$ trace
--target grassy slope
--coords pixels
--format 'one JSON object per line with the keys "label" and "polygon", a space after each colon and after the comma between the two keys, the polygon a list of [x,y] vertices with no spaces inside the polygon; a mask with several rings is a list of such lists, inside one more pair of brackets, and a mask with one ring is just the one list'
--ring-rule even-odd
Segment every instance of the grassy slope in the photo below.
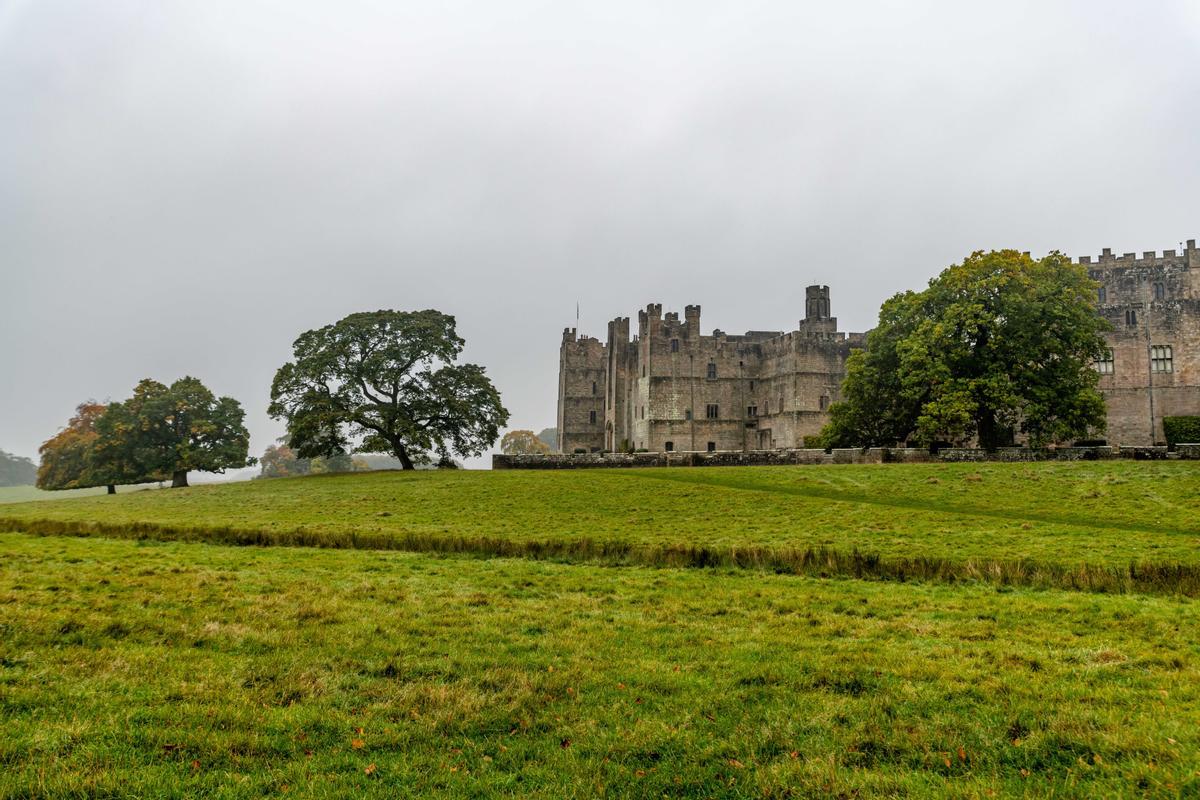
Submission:
{"label": "grassy slope", "polygon": [[65,498],[73,498],[100,495],[105,493],[106,489],[102,487],[54,492],[41,490],[33,486],[16,486],[14,487],[0,487],[0,504],[17,503],[36,501],[61,500]]}
{"label": "grassy slope", "polygon": [[1119,572],[1132,562],[1188,566],[1200,574],[1200,468],[1187,462],[1096,462],[1025,465],[919,465],[547,472],[382,473],[269,481],[3,507],[0,526],[51,531],[55,521],[74,531],[95,522],[111,526],[149,525],[196,532],[202,538],[217,529],[266,532],[264,541],[363,545],[381,547],[410,536],[400,549],[461,549],[498,552],[473,541],[488,537],[510,543],[587,544],[621,547],[701,546],[722,552],[756,547],[856,549],[888,559],[1022,560],[1071,568],[1079,564],[1104,565]]}
{"label": "grassy slope", "polygon": [[1200,791],[1200,606],[1188,599],[808,579],[738,571],[617,569],[516,560],[306,549],[257,549],[3,534],[0,548],[0,796],[194,795],[483,796],[643,796],[918,795],[1193,796]]}

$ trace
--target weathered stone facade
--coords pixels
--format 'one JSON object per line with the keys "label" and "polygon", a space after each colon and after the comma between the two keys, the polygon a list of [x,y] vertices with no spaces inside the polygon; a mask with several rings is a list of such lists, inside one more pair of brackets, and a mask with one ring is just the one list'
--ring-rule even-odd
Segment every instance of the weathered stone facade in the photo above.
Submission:
{"label": "weathered stone facade", "polygon": [[1183,251],[1167,250],[1160,255],[1153,251],[1115,256],[1106,248],[1096,261],[1086,256],[1079,259],[1099,285],[1097,301],[1101,313],[1114,329],[1108,336],[1113,358],[1097,365],[1108,411],[1107,441],[1116,444],[1153,444],[1164,440],[1162,419],[1166,416],[1200,415],[1200,254],[1193,239],[1188,241]]}
{"label": "weathered stone facade", "polygon": [[[700,306],[686,306],[683,320],[654,303],[638,314],[638,331],[631,337],[629,317],[609,322],[606,343],[567,328],[561,345],[558,402],[558,447],[564,453],[643,449],[651,452],[746,451],[804,448],[804,436],[818,433],[828,419],[827,407],[837,400],[850,348],[864,346],[865,334],[839,332],[831,312],[828,286],[811,286],[806,289],[806,314],[792,333],[755,331],[733,336],[716,329],[711,336],[700,335]],[[1080,258],[1098,284],[1098,308],[1114,327],[1108,336],[1113,358],[1097,365],[1108,411],[1107,441],[1117,445],[1151,445],[1164,440],[1162,417],[1200,414],[1200,253],[1192,239],[1183,250],[1115,256],[1106,248],[1098,259]]]}
{"label": "weathered stone facade", "polygon": [[686,306],[682,321],[677,313],[663,314],[661,305],[651,304],[638,315],[638,333],[631,338],[629,317],[609,322],[607,343],[566,330],[560,351],[558,426],[560,452],[642,449],[655,452],[684,451],[745,451],[803,447],[804,436],[818,433],[828,419],[828,406],[836,401],[851,348],[864,345],[864,334],[842,334],[830,312],[829,287],[813,286],[807,288],[806,315],[793,332],[753,331],[732,336],[717,329],[709,336],[700,334],[700,306]]}

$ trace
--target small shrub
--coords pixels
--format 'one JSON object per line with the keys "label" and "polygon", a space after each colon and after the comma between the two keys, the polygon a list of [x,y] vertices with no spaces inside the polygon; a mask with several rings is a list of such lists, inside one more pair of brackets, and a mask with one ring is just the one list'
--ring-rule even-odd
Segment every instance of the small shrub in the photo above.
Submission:
{"label": "small shrub", "polygon": [[1172,448],[1181,443],[1195,443],[1200,442],[1200,416],[1169,416],[1163,418],[1163,426],[1167,445]]}

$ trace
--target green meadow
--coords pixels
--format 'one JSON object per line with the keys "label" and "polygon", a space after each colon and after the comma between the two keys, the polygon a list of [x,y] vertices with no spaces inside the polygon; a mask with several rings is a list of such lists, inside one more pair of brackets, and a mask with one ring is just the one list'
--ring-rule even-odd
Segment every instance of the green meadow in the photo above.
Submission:
{"label": "green meadow", "polygon": [[897,465],[621,471],[375,473],[255,482],[6,505],[0,513],[0,650],[0,797],[1007,797],[1194,797],[1200,795],[1200,485],[1200,469],[1180,461],[1020,465]]}
{"label": "green meadow", "polygon": [[637,470],[377,473],[263,481],[195,487],[185,492],[145,492],[0,507],[0,528],[36,532],[187,539],[234,544],[289,544],[541,557],[577,562],[688,566],[734,565],[811,574],[993,580],[1003,583],[1200,594],[1200,469],[1189,462],[1127,462],[964,464]]}

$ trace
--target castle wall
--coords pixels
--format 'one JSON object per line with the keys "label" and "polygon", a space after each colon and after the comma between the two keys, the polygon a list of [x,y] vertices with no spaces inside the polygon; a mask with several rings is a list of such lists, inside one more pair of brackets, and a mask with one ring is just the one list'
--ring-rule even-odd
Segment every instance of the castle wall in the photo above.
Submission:
{"label": "castle wall", "polygon": [[604,450],[639,449],[654,451],[743,451],[801,446],[804,436],[818,433],[828,419],[828,406],[835,401],[852,341],[861,344],[862,335],[851,337],[836,331],[836,320],[829,316],[828,287],[811,287],[806,309],[810,315],[795,332],[752,331],[738,337],[718,330],[708,337],[700,333],[700,306],[687,306],[682,321],[677,313],[663,314],[661,304],[651,304],[638,314],[637,334],[630,340],[627,317],[610,322],[607,354]]}
{"label": "castle wall", "polygon": [[[1106,336],[1113,353],[1111,373],[1102,372],[1099,385],[1108,406],[1106,440],[1118,444],[1150,444],[1164,440],[1162,417],[1200,414],[1200,277],[1200,254],[1193,239],[1181,253],[1169,249],[1160,255],[1153,252],[1115,256],[1107,248],[1098,259],[1079,258],[1100,285],[1097,298],[1099,310],[1114,329]],[[1162,371],[1162,359],[1156,367],[1150,355],[1153,348],[1171,347],[1170,371]]]}

